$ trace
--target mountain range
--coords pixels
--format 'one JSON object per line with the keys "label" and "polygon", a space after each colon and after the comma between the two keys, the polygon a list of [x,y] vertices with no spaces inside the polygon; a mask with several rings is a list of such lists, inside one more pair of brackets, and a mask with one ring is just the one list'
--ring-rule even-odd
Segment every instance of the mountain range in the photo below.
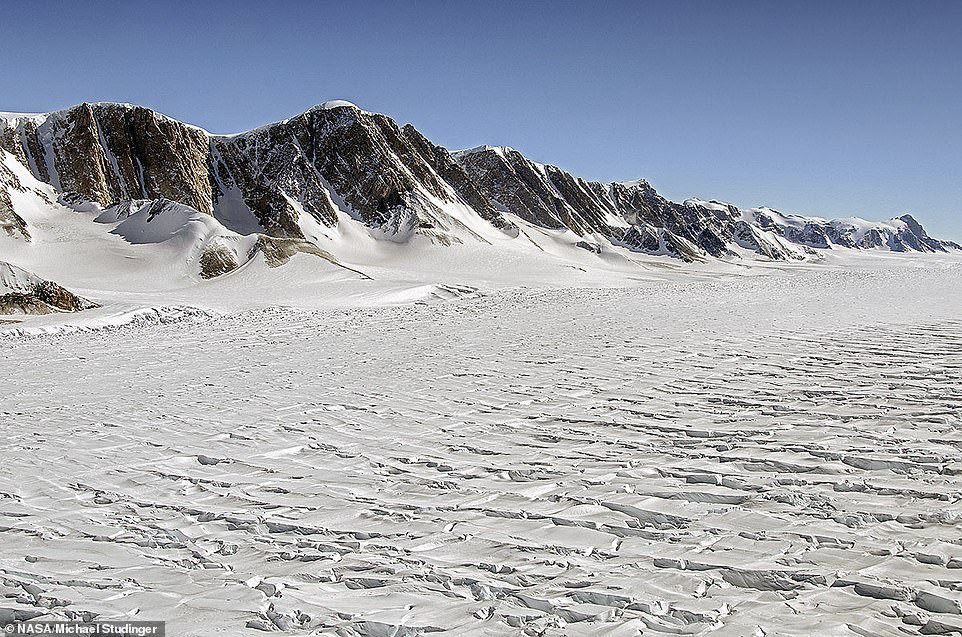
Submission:
{"label": "mountain range", "polygon": [[[91,102],[48,114],[0,114],[0,235],[22,243],[36,240],[28,210],[83,212],[131,245],[167,242],[179,237],[186,247],[180,253],[200,280],[229,274],[259,255],[275,266],[303,252],[343,266],[338,250],[358,230],[378,242],[407,245],[419,237],[441,246],[501,240],[540,245],[539,236],[550,235],[555,242],[602,257],[606,253],[659,255],[687,262],[712,260],[816,260],[829,249],[940,252],[962,250],[957,243],[932,238],[909,214],[880,223],[853,218],[831,220],[782,213],[768,208],[741,209],[728,203],[691,199],[681,203],[669,201],[644,180],[629,182],[589,182],[555,166],[539,163],[506,146],[485,146],[453,152],[430,141],[410,124],[400,126],[388,116],[366,111],[345,101],[329,101],[291,118],[236,135],[216,135],[137,105]],[[49,215],[40,225],[56,223]]]}

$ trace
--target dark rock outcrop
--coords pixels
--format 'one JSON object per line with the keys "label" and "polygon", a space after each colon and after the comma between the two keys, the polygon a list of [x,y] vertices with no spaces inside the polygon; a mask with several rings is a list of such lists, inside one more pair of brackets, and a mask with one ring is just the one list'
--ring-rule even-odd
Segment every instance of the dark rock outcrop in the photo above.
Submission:
{"label": "dark rock outcrop", "polygon": [[[454,154],[458,161],[478,186],[485,197],[496,207],[511,213],[533,225],[553,229],[570,229],[580,235],[593,232],[604,232],[608,227],[606,214],[616,212],[609,202],[607,206],[596,196],[592,194],[588,183],[574,178],[557,168],[532,162],[515,150],[504,147],[481,147]],[[570,200],[564,196],[566,191]]]}
{"label": "dark rock outcrop", "polygon": [[533,162],[515,150],[504,147],[480,147],[455,154],[469,176],[477,182],[485,196],[498,206],[534,225],[552,229],[568,229],[581,236],[596,233],[630,249],[646,252],[666,251],[689,260],[700,258],[702,253],[718,257],[728,255],[737,209],[725,214],[690,203],[680,204],[669,201],[660,195],[645,181],[606,184],[577,178],[557,167]]}
{"label": "dark rock outcrop", "polygon": [[0,230],[10,236],[19,237],[29,241],[31,237],[25,221],[14,210],[12,202],[8,192],[4,189],[0,187]]}
{"label": "dark rock outcrop", "polygon": [[72,191],[105,206],[119,200],[167,197],[208,213],[212,212],[212,186],[209,174],[208,138],[203,131],[171,119],[146,108],[122,104],[84,104],[52,114],[41,122],[29,118],[6,130],[0,138],[0,145],[19,158],[39,180],[48,182],[62,192]]}
{"label": "dark rock outcrop", "polygon": [[97,304],[77,296],[54,282],[42,279],[20,268],[4,262],[0,262],[0,314],[6,315],[27,314],[47,314],[59,312],[75,312],[98,307]]}
{"label": "dark rock outcrop", "polygon": [[896,219],[904,223],[906,227],[904,231],[899,233],[897,237],[898,242],[912,250],[939,252],[945,252],[949,250],[962,250],[962,245],[954,242],[936,239],[929,236],[921,225],[915,218],[908,214],[904,214]]}

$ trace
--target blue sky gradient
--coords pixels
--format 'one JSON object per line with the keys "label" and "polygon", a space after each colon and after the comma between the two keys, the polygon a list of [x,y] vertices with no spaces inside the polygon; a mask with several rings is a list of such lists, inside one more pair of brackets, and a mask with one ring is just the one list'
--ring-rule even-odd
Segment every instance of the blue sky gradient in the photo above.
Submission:
{"label": "blue sky gradient", "polygon": [[435,142],[454,149],[486,143],[511,145],[536,160],[553,163],[587,178],[609,180],[645,178],[672,200],[698,196],[807,214],[885,218],[910,211],[936,236],[962,240],[962,2],[666,2],[662,3],[470,2],[238,2],[217,3],[3,2],[0,36],[0,111],[48,111],[85,101],[126,101],[146,105],[214,132],[237,132],[293,115],[327,99],[341,98],[415,125]]}

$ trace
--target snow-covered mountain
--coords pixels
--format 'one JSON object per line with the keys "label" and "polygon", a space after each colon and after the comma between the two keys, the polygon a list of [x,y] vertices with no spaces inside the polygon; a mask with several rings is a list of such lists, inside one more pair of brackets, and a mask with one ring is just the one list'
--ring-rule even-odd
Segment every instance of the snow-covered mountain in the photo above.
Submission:
{"label": "snow-covered mountain", "polygon": [[96,304],[77,296],[53,282],[42,279],[34,274],[16,266],[0,261],[0,314],[6,315],[27,314],[47,314],[59,312],[71,312],[94,308]]}
{"label": "snow-covered mountain", "polygon": [[245,234],[257,231],[279,237],[300,238],[315,236],[337,225],[340,211],[372,228],[382,229],[384,237],[401,242],[415,232],[444,240],[479,223],[512,232],[512,226],[493,208],[447,151],[432,144],[411,127],[400,128],[389,117],[365,112],[344,102],[328,102],[293,118],[238,135],[216,136],[138,106],[108,103],[86,104],[46,115],[5,116],[0,122],[0,146],[29,168],[32,175],[77,201],[86,200],[104,206],[127,200],[166,198],[217,218],[226,228]]}
{"label": "snow-covered mountain", "polygon": [[37,240],[33,221],[46,228],[61,222],[63,209],[89,214],[89,221],[132,244],[162,244],[182,262],[187,275],[206,279],[233,271],[261,255],[275,265],[298,253],[309,253],[336,264],[341,253],[378,252],[382,243],[409,245],[416,236],[444,246],[467,243],[536,245],[543,236],[579,255],[579,247],[597,255],[665,255],[688,261],[723,259],[805,260],[836,248],[934,252],[962,250],[956,243],[932,239],[909,214],[882,223],[850,219],[829,220],[784,214],[765,208],[743,210],[729,204],[692,199],[679,204],[663,198],[645,181],[610,183],[586,181],[554,166],[534,162],[511,148],[485,146],[453,153],[431,142],[410,125],[399,126],[390,118],[339,100],[322,104],[297,116],[237,135],[215,135],[143,107],[112,103],[84,104],[49,114],[0,114],[0,236],[23,243]]}
{"label": "snow-covered mountain", "polygon": [[580,235],[598,234],[614,244],[638,251],[653,253],[664,252],[690,261],[706,254],[715,257],[736,256],[735,246],[745,248],[772,259],[802,258],[815,253],[809,248],[877,248],[900,251],[938,252],[961,249],[957,244],[932,239],[909,214],[886,222],[870,222],[856,218],[832,220],[786,215],[770,209],[741,210],[730,204],[692,199],[679,204],[663,198],[644,180],[622,183],[589,182],[573,176],[559,168],[534,162],[511,148],[483,146],[454,154],[494,206],[540,226],[570,229]]}

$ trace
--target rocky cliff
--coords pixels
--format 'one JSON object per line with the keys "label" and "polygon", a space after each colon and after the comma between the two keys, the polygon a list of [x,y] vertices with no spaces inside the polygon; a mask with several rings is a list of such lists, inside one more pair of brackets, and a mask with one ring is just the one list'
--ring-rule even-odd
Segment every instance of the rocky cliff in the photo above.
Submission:
{"label": "rocky cliff", "polygon": [[[132,200],[171,200],[212,216],[233,232],[311,241],[350,217],[378,233],[381,238],[402,243],[418,233],[445,245],[470,237],[481,239],[486,229],[514,237],[527,226],[571,234],[573,244],[595,252],[614,247],[690,260],[735,257],[748,250],[768,259],[803,259],[831,248],[943,251],[960,249],[958,245],[929,237],[915,219],[907,215],[885,222],[819,219],[782,214],[770,209],[741,210],[729,204],[691,199],[680,204],[663,198],[646,182],[606,183],[583,180],[559,168],[532,161],[514,149],[488,146],[452,153],[428,140],[411,125],[400,127],[391,119],[344,102],[328,102],[297,116],[238,135],[214,135],[138,106],[108,103],[86,104],[46,115],[4,116],[0,121],[0,148],[10,153],[39,180],[49,183],[72,203],[87,201],[105,207]],[[12,175],[0,175],[9,188],[0,188],[0,230],[29,239],[29,230],[18,216],[8,192],[18,185]]]}
{"label": "rocky cliff", "polygon": [[567,228],[580,235],[596,233],[613,243],[634,250],[653,253],[665,252],[690,261],[703,255],[722,257],[733,255],[736,247],[752,250],[771,259],[800,259],[812,254],[815,248],[879,248],[897,251],[944,251],[960,249],[957,244],[930,238],[910,214],[885,222],[872,223],[857,219],[831,220],[785,215],[769,209],[741,210],[731,204],[693,199],[681,203],[671,202],[660,195],[644,180],[622,183],[604,183],[581,180],[556,167],[531,161],[515,150],[505,147],[483,146],[454,154],[469,176],[478,183],[486,197],[499,207],[532,224],[548,228]]}
{"label": "rocky cliff", "polygon": [[383,230],[387,237],[403,240],[415,232],[446,239],[460,223],[443,209],[449,205],[462,206],[484,221],[510,233],[513,226],[479,194],[477,188],[446,150],[432,144],[410,126],[403,130],[389,117],[365,112],[344,102],[327,103],[293,118],[238,135],[219,137],[138,106],[106,103],[86,104],[52,114],[9,118],[0,132],[0,147],[16,156],[38,178],[65,193],[107,206],[124,200],[169,199],[217,217],[229,228],[247,232],[256,226],[277,237],[304,238],[305,226],[314,223],[329,227],[338,224],[338,207],[369,226]]}

